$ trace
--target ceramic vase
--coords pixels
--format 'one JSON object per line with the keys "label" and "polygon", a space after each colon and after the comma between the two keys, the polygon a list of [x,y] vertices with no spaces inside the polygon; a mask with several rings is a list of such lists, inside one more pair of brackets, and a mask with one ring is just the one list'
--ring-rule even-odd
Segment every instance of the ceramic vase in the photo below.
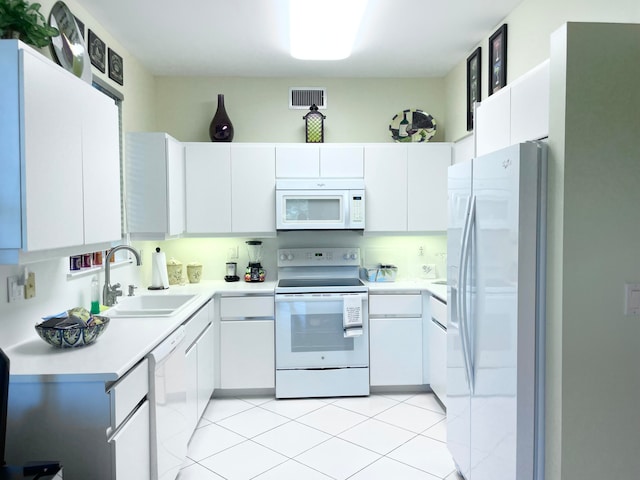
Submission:
{"label": "ceramic vase", "polygon": [[210,138],[212,142],[229,142],[233,141],[234,131],[233,125],[225,109],[224,98],[224,94],[218,94],[218,104],[216,112],[210,124],[209,131]]}

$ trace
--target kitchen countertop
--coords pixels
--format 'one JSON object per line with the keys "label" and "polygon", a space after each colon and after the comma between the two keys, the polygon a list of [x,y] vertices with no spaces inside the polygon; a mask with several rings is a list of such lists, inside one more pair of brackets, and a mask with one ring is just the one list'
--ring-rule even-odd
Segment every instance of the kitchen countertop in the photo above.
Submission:
{"label": "kitchen countertop", "polygon": [[[195,298],[171,317],[112,317],[108,328],[94,344],[77,348],[59,349],[49,345],[39,338],[34,328],[32,337],[5,350],[11,361],[11,381],[27,383],[53,381],[75,382],[98,381],[111,382],[121,377],[197,311],[215,295],[252,294],[269,295],[274,293],[276,282],[272,281],[257,283],[220,281],[206,281],[196,284],[175,285],[164,291],[144,291],[145,295],[195,294]],[[426,280],[393,282],[365,282],[371,293],[382,292],[429,291],[446,301],[446,285],[438,285]]]}

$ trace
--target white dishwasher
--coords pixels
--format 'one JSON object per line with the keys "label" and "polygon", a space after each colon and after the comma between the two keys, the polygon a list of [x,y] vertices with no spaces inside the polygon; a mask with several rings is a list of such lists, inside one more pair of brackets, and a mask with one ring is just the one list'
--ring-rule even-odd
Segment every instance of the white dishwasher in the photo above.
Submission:
{"label": "white dishwasher", "polygon": [[155,480],[175,480],[186,457],[189,437],[188,428],[187,395],[185,347],[184,341],[185,333],[185,327],[181,326],[149,354],[150,375],[151,385],[150,390],[151,422],[151,478]]}

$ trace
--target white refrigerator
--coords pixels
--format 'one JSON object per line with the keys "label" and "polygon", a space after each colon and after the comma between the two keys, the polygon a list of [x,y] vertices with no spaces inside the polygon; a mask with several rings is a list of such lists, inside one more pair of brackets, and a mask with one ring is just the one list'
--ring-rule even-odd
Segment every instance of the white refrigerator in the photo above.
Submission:
{"label": "white refrigerator", "polygon": [[544,475],[544,332],[546,169],[546,145],[527,141],[448,168],[448,266],[447,393],[447,444],[459,472],[468,480],[542,480]]}

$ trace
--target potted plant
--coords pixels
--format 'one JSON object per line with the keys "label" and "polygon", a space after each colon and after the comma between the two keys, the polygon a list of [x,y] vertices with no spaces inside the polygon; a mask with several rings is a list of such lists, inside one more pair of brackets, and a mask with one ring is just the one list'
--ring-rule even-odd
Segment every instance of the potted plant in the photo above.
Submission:
{"label": "potted plant", "polygon": [[51,38],[59,35],[59,31],[55,28],[48,25],[44,17],[40,11],[41,4],[37,3],[30,4],[25,0],[0,0],[0,38],[17,38],[28,44],[41,48],[49,45]]}

